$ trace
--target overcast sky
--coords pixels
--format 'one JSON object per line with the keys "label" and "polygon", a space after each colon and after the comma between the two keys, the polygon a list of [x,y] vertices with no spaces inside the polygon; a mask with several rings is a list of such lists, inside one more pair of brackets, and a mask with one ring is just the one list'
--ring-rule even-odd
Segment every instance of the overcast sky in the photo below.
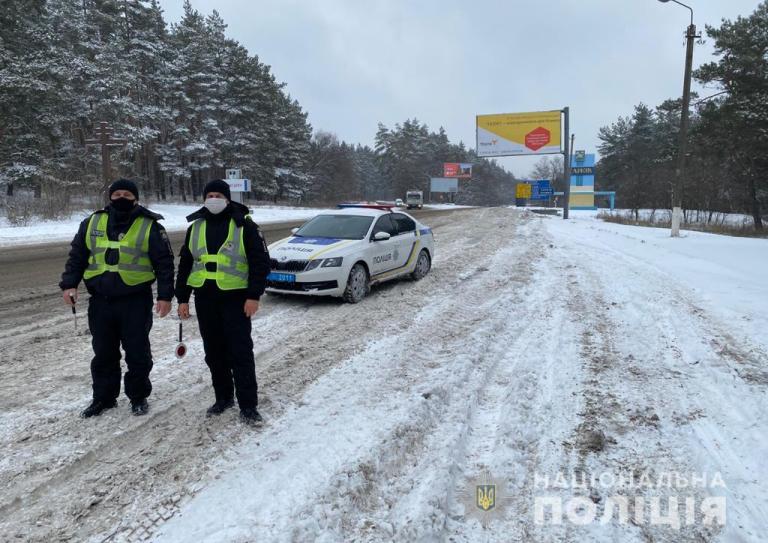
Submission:
{"label": "overcast sky", "polygon": [[[689,22],[689,11],[679,5],[651,0],[489,0],[476,2],[451,0],[192,0],[193,7],[206,15],[216,8],[229,26],[228,34],[267,64],[308,113],[312,128],[333,132],[345,141],[372,145],[379,121],[390,127],[409,118],[417,118],[434,130],[443,125],[451,140],[475,148],[475,114],[559,109],[570,106],[572,131],[576,136],[575,148],[595,152],[598,129],[629,113],[639,101],[653,106],[682,93],[684,58],[684,31]],[[706,24],[719,26],[721,19],[750,14],[758,6],[758,0],[689,0],[702,33]],[[535,157],[500,158],[501,163],[520,177],[528,174]],[[182,17],[182,0],[160,0],[169,23]],[[695,47],[694,67],[713,58],[711,40]],[[696,87],[704,97],[716,91]]]}

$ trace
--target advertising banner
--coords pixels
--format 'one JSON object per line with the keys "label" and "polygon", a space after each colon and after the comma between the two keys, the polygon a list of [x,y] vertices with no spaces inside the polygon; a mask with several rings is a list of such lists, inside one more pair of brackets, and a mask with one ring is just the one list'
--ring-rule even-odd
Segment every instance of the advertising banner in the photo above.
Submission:
{"label": "advertising banner", "polygon": [[489,157],[523,155],[532,155],[561,153],[561,110],[521,113],[482,115],[476,116],[476,145],[477,155],[481,157]]}
{"label": "advertising banner", "polygon": [[443,163],[443,178],[461,178],[466,179],[471,178],[472,172],[472,163]]}

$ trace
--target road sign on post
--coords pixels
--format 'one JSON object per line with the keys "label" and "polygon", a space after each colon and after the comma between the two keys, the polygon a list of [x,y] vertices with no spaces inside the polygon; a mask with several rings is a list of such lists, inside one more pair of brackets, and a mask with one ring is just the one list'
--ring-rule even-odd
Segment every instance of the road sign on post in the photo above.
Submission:
{"label": "road sign on post", "polygon": [[532,182],[532,189],[530,199],[533,200],[547,200],[553,196],[553,190],[550,184],[550,180],[537,180]]}
{"label": "road sign on post", "polygon": [[251,186],[249,179],[242,178],[242,169],[226,169],[226,181],[229,185],[233,201],[241,203],[243,202],[243,193],[250,192]]}
{"label": "road sign on post", "polygon": [[227,179],[226,181],[228,184],[232,193],[236,193],[249,192],[251,188],[251,184],[249,179]]}

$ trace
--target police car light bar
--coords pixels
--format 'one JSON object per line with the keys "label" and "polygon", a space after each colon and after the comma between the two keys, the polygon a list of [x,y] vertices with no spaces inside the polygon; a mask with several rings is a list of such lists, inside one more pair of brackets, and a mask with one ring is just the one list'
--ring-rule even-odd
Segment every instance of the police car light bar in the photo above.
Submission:
{"label": "police car light bar", "polygon": [[393,204],[390,205],[386,204],[380,204],[358,203],[341,203],[336,206],[341,209],[346,208],[365,208],[374,209],[387,210],[391,211],[393,207],[397,207]]}

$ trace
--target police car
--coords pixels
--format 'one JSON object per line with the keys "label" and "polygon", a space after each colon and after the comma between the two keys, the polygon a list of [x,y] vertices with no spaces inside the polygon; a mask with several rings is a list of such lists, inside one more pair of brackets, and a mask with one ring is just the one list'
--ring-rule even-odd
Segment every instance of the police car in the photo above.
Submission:
{"label": "police car", "polygon": [[431,229],[405,213],[394,211],[388,206],[360,205],[340,205],[338,210],[322,212],[294,231],[293,235],[270,245],[271,271],[267,279],[267,293],[317,295],[343,297],[347,302],[356,303],[362,300],[374,284],[406,276],[419,280],[429,272],[434,254],[434,241]]}

